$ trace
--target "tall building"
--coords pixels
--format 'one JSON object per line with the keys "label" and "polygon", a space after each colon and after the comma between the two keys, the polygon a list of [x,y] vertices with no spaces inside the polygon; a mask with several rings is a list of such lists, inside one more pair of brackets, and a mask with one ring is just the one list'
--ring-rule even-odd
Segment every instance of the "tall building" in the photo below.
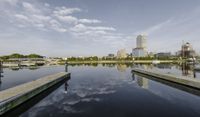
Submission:
{"label": "tall building", "polygon": [[126,50],[124,49],[122,49],[118,51],[117,54],[117,58],[126,58],[127,56]]}
{"label": "tall building", "polygon": [[141,48],[145,50],[146,50],[147,46],[147,43],[146,38],[148,38],[144,35],[138,35],[136,39],[136,45],[137,43],[136,47],[139,48]]}
{"label": "tall building", "polygon": [[144,35],[138,35],[136,39],[136,48],[133,49],[132,54],[133,56],[138,57],[143,57],[147,56],[147,45],[146,36]]}
{"label": "tall building", "polygon": [[132,54],[133,56],[138,57],[143,57],[147,56],[147,51],[143,48],[134,48]]}

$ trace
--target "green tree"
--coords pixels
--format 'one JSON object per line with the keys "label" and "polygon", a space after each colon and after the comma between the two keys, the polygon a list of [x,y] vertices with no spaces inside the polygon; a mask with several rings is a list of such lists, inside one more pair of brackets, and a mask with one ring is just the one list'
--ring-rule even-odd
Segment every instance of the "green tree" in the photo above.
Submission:
{"label": "green tree", "polygon": [[43,58],[43,56],[36,54],[31,54],[26,57],[30,58]]}
{"label": "green tree", "polygon": [[25,58],[25,56],[21,54],[15,53],[10,55],[9,54],[9,58]]}

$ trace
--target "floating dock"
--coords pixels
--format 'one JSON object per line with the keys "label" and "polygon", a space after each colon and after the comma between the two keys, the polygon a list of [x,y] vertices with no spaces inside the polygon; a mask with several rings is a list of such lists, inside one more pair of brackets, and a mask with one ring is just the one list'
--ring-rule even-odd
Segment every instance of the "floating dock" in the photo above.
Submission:
{"label": "floating dock", "polygon": [[134,73],[137,73],[150,76],[155,78],[171,82],[176,83],[180,85],[187,86],[187,87],[194,88],[200,90],[200,80],[190,78],[186,77],[178,76],[170,74],[161,73],[153,71],[146,70],[142,69],[135,68],[131,71]]}
{"label": "floating dock", "polygon": [[0,116],[4,114],[10,110],[11,110],[16,107],[22,104],[35,96],[51,87],[64,80],[70,77],[70,73],[65,72],[61,72],[53,75],[48,76],[32,81],[15,87],[1,91],[0,94]]}

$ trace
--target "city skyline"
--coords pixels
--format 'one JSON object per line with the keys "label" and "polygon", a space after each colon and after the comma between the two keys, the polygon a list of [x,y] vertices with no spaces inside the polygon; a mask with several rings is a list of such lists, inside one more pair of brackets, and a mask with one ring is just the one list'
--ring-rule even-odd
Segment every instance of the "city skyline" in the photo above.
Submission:
{"label": "city skyline", "polygon": [[166,1],[154,0],[150,1],[144,0],[139,1],[137,0],[121,0],[117,1],[111,0],[107,1],[107,0],[96,1],[92,0],[60,0],[56,2],[53,0],[0,0],[0,10],[2,11],[0,17],[0,55],[5,55],[13,53],[21,53],[23,54],[36,53],[47,56],[59,56],[63,57],[68,56],[85,56],[96,55],[101,56],[106,55],[109,53],[115,53],[122,48],[125,48],[130,54],[132,49],[136,47],[136,35],[143,34],[147,35],[147,50],[150,52],[175,52],[180,50],[183,40],[192,44],[194,49],[199,53],[200,49],[198,45],[199,36],[200,32],[199,28],[200,24],[198,20],[200,17],[200,1],[196,0],[189,1],[187,0],[172,0]]}

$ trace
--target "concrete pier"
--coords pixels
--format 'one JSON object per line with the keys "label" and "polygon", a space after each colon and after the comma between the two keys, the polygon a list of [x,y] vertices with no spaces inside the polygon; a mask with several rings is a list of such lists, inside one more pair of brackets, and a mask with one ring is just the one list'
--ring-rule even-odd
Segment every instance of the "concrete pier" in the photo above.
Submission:
{"label": "concrete pier", "polygon": [[70,77],[70,73],[63,72],[48,76],[32,81],[15,87],[5,90],[1,91],[0,94],[0,116],[25,102],[37,95],[51,87],[56,84]]}
{"label": "concrete pier", "polygon": [[151,71],[150,71],[142,69],[135,68],[131,71],[134,73],[137,73],[150,76],[156,78],[163,80],[168,81],[179,84],[185,86],[192,88],[194,88],[200,90],[200,80],[188,78],[188,77],[177,76],[175,75],[167,74]]}

